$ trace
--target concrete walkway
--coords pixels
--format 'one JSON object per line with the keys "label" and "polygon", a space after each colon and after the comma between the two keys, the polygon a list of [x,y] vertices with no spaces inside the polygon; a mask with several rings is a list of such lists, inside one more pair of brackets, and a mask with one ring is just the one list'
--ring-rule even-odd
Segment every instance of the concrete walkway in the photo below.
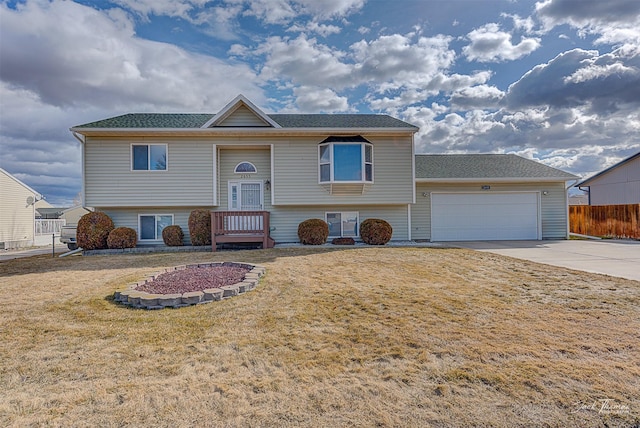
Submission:
{"label": "concrete walkway", "polygon": [[562,240],[558,241],[493,241],[471,242],[453,242],[449,244],[453,246],[498,254],[556,266],[625,278],[640,281],[640,241],[624,240]]}
{"label": "concrete walkway", "polygon": [[[6,250],[0,250],[0,262],[20,258],[29,257],[37,255],[52,255],[52,245],[47,246],[26,249]],[[55,252],[56,256],[69,251],[66,245],[59,244],[55,248]]]}

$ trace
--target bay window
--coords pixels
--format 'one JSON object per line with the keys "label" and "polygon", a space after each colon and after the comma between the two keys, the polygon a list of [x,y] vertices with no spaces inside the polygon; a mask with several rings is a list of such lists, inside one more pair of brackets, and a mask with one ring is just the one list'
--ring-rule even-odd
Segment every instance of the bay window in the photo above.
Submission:
{"label": "bay window", "polygon": [[373,146],[362,137],[331,137],[323,141],[319,146],[319,183],[373,183]]}

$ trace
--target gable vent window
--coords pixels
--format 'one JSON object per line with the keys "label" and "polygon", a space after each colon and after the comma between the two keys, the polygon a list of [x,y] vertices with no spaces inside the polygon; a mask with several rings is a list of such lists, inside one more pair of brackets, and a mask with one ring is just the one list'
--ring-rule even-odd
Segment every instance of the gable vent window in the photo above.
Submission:
{"label": "gable vent window", "polygon": [[257,169],[253,163],[245,161],[244,162],[240,162],[234,169],[234,173],[244,174],[248,174],[257,173]]}
{"label": "gable vent window", "polygon": [[319,181],[321,184],[328,183],[372,183],[374,174],[373,167],[373,145],[364,138],[360,136],[353,137],[330,137],[319,144]]}

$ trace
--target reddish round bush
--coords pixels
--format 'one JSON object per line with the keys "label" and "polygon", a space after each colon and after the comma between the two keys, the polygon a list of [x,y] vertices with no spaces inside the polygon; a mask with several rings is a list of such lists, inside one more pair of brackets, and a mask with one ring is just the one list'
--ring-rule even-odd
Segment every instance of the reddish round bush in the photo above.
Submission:
{"label": "reddish round bush", "polygon": [[211,214],[209,210],[205,209],[196,209],[191,212],[188,221],[189,232],[191,237],[191,244],[194,246],[200,246],[211,245]]}
{"label": "reddish round bush", "polygon": [[384,245],[391,239],[393,230],[391,226],[387,221],[379,219],[367,219],[360,224],[360,237],[366,244],[373,245]]}
{"label": "reddish round bush", "polygon": [[137,234],[135,230],[131,228],[125,227],[119,227],[112,230],[109,234],[107,240],[107,244],[109,249],[114,249],[135,248],[137,241]]}
{"label": "reddish round bush", "polygon": [[164,228],[162,232],[162,236],[164,244],[168,246],[183,246],[184,233],[179,225],[172,225]]}
{"label": "reddish round bush", "polygon": [[84,250],[107,249],[107,241],[109,234],[114,228],[114,224],[112,220],[107,214],[100,212],[90,212],[81,217],[78,221],[76,235],[78,247],[83,248]]}
{"label": "reddish round bush", "polygon": [[349,237],[337,237],[339,238],[335,238],[330,242],[334,245],[355,245],[355,241],[353,238]]}
{"label": "reddish round bush", "polygon": [[298,236],[302,244],[307,245],[320,245],[326,243],[329,233],[328,225],[324,220],[318,219],[309,219],[300,223],[298,229]]}

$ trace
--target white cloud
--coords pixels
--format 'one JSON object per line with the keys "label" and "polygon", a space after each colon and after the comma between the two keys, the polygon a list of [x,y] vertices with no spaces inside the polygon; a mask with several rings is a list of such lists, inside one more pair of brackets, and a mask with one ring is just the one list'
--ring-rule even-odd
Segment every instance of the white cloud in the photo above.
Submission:
{"label": "white cloud", "polygon": [[462,110],[470,110],[478,108],[485,109],[497,108],[500,102],[504,96],[504,92],[493,86],[483,85],[478,85],[474,86],[468,86],[456,91],[451,95],[450,100],[452,107]]}
{"label": "white cloud", "polygon": [[332,34],[337,34],[341,32],[340,27],[334,25],[320,24],[314,21],[312,21],[303,26],[298,24],[295,24],[286,30],[289,32],[298,32],[315,33],[320,35],[326,37]]}
{"label": "white cloud", "polygon": [[339,96],[331,89],[314,87],[303,86],[294,88],[293,92],[296,99],[297,111],[315,113],[322,112],[326,113],[349,112],[349,103],[347,97]]}
{"label": "white cloud", "polygon": [[[262,91],[256,87],[256,74],[247,66],[230,64],[218,59],[187,52],[173,45],[136,38],[132,23],[119,9],[104,13],[72,2],[54,1],[50,3],[29,2],[15,10],[0,6],[3,29],[0,45],[3,65],[0,71],[0,79],[13,85],[33,91],[43,103],[59,106],[93,105],[121,109],[134,105],[138,109],[152,109],[209,110],[217,108],[225,101],[241,92],[262,99]],[[227,81],[224,86],[213,85],[212,75],[218,81]]]}
{"label": "white cloud", "polygon": [[595,34],[599,36],[595,43],[606,43],[610,44],[629,43],[640,44],[640,3],[636,0],[583,0],[579,1],[567,0],[546,0],[536,4],[536,14],[543,22],[548,30],[558,25],[567,24],[578,29],[581,34]]}
{"label": "white cloud", "polygon": [[266,80],[284,81],[291,80],[294,84],[310,86],[327,86],[335,88],[342,88],[349,84],[349,78],[351,71],[349,66],[341,61],[343,54],[317,42],[316,38],[308,39],[305,35],[301,35],[295,39],[282,38],[278,36],[271,37],[254,52],[258,54],[266,54],[266,59],[260,75]]}
{"label": "white cloud", "polygon": [[518,44],[514,45],[511,40],[512,38],[511,34],[501,31],[498,24],[491,23],[483,26],[470,32],[467,36],[471,44],[463,48],[463,53],[469,61],[490,62],[494,62],[517,59],[527,55],[534,51],[540,47],[540,39],[536,38],[523,38]]}
{"label": "white cloud", "polygon": [[121,6],[135,13],[145,19],[148,19],[150,15],[163,16],[161,15],[180,17],[185,19],[189,19],[189,12],[195,8],[203,5],[208,0],[113,0],[113,3]]}
{"label": "white cloud", "polygon": [[510,14],[502,13],[501,16],[503,17],[512,19],[514,24],[514,29],[517,31],[521,31],[527,34],[531,34],[536,26],[534,19],[530,17],[523,18],[516,14]]}
{"label": "white cloud", "polygon": [[625,109],[637,109],[640,104],[640,48],[625,46],[609,53],[601,55],[596,51],[576,49],[562,53],[547,63],[536,66],[510,87],[505,99],[509,107],[515,109],[530,106],[549,105],[555,107],[573,107],[577,106],[606,115]]}
{"label": "white cloud", "polygon": [[227,0],[228,3],[241,3],[245,5],[246,9],[243,15],[254,16],[265,23],[274,24],[288,24],[298,17],[306,15],[311,16],[314,20],[318,21],[342,17],[346,16],[360,9],[364,4],[366,0],[325,0],[321,1],[313,0],[253,0],[247,1]]}

